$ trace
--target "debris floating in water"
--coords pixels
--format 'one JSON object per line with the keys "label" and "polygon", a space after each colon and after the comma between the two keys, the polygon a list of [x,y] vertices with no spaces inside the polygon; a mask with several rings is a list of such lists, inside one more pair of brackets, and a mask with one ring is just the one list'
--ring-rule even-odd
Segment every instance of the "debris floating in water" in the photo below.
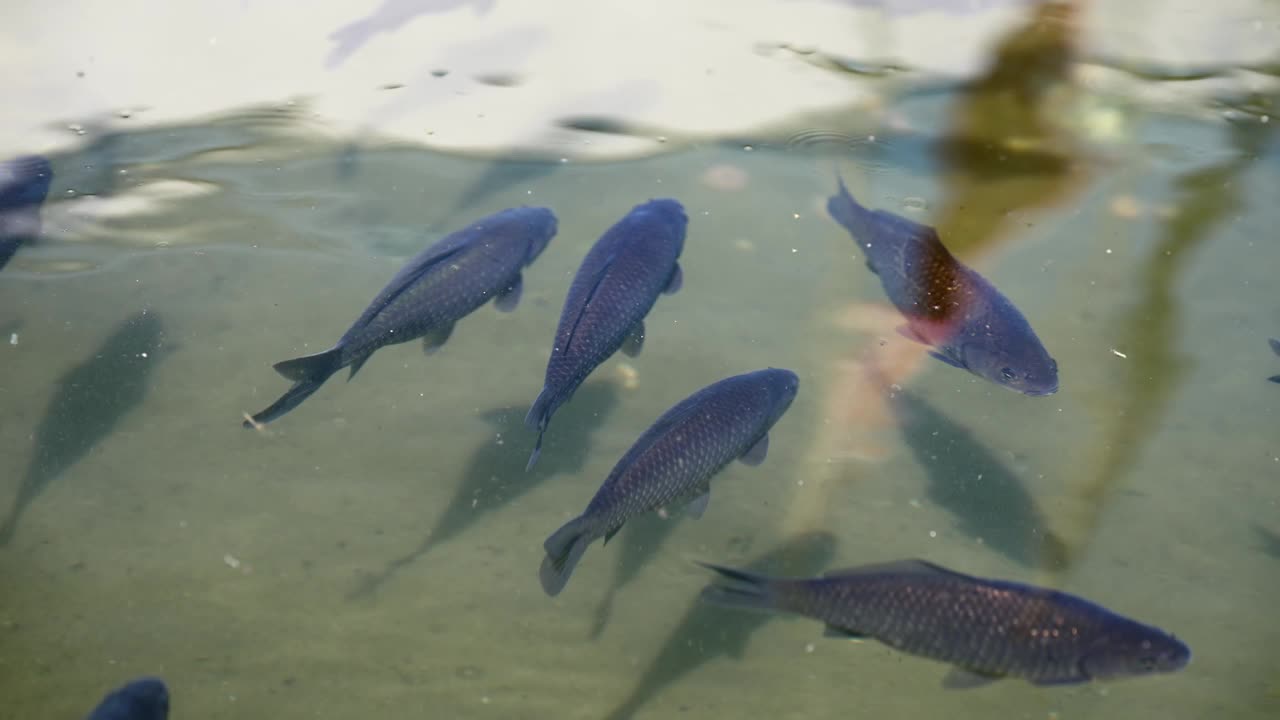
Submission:
{"label": "debris floating in water", "polygon": [[9,340],[9,344],[13,346],[18,345],[18,339],[19,337],[17,333],[11,333]]}
{"label": "debris floating in water", "polygon": [[1127,355],[1117,349],[1113,348],[1111,350],[1112,354],[1118,357],[1123,359],[1127,359]]}

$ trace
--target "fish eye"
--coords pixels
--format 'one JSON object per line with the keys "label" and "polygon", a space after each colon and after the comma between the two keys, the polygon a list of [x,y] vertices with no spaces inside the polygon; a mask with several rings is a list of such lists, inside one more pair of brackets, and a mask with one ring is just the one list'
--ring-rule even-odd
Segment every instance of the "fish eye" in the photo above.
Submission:
{"label": "fish eye", "polygon": [[1015,376],[1014,372],[1010,367],[1006,367],[1001,369],[1001,373],[1002,377],[1006,380],[1013,380]]}

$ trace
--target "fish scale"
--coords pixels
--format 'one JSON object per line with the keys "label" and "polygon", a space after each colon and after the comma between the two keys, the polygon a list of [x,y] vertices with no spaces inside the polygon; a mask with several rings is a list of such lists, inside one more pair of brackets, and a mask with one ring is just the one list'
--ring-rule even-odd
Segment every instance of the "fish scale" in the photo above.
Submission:
{"label": "fish scale", "polygon": [[929,354],[944,363],[1026,395],[1041,396],[1055,393],[1058,388],[1058,366],[1018,308],[986,279],[954,257],[942,243],[935,229],[882,210],[871,210],[856,202],[839,177],[837,193],[827,200],[828,214],[846,229],[865,256],[868,268],[877,275],[888,299],[907,320],[900,333],[935,350]]}
{"label": "fish scale", "polygon": [[552,596],[560,592],[585,548],[595,539],[603,537],[606,543],[630,519],[641,514],[692,503],[690,514],[701,515],[711,479],[736,458],[754,464],[763,459],[769,430],[790,406],[798,389],[799,378],[789,370],[771,368],[724,379],[698,391],[664,413],[635,443],[616,464],[582,514],[562,526],[544,544],[547,553],[540,574],[544,589]]}
{"label": "fish scale", "polygon": [[[635,356],[644,337],[644,320],[661,293],[674,293],[680,286],[682,275],[677,261],[683,249],[688,220],[682,205],[673,199],[661,198],[638,205],[603,234],[585,256],[576,273],[564,303],[545,373],[544,385],[526,417],[526,424],[538,433],[527,467],[532,469],[539,455],[543,436],[556,410],[568,401],[591,372],[620,349]],[[631,347],[623,348],[630,338]]]}
{"label": "fish scale", "polygon": [[825,622],[831,635],[872,638],[903,652],[952,664],[958,668],[948,679],[949,687],[968,687],[1002,676],[1016,676],[1041,685],[1072,684],[1097,679],[1179,670],[1189,662],[1190,650],[1174,636],[1112,612],[1089,601],[1062,592],[1012,582],[971,577],[922,561],[911,560],[830,572],[820,578],[794,579],[771,578],[725,567],[705,565],[733,582],[704,589],[705,600],[727,606],[782,610]]}
{"label": "fish scale", "polygon": [[433,352],[447,340],[457,322],[494,298],[499,310],[514,310],[522,290],[522,271],[538,257],[557,232],[558,222],[550,208],[520,207],[499,211],[445,237],[420,252],[396,273],[334,346],[324,352],[275,363],[275,370],[295,384],[270,406],[244,422],[245,428],[269,422],[294,409],[340,369],[350,367],[349,378],[354,376],[373,353],[383,347],[424,338],[424,351]]}

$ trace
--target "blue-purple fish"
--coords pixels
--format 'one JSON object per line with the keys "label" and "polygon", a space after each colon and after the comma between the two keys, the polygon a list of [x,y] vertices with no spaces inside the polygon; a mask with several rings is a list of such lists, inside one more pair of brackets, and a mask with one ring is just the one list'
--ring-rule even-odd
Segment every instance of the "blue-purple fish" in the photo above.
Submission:
{"label": "blue-purple fish", "polygon": [[169,694],[165,683],[159,677],[144,677],[133,681],[108,693],[86,719],[89,720],[167,720],[169,713]]}
{"label": "blue-purple fish", "polygon": [[879,277],[886,295],[907,320],[900,333],[934,349],[929,355],[947,364],[1028,396],[1053,395],[1059,388],[1058,367],[1022,313],[986,279],[954,257],[941,242],[934,229],[882,210],[871,211],[858,203],[838,177],[838,192],[827,201],[829,215],[848,231],[864,254],[868,268]]}
{"label": "blue-purple fish", "polygon": [[455,323],[492,299],[500,311],[514,311],[522,292],[522,270],[537,258],[557,232],[559,222],[548,208],[522,207],[500,211],[445,237],[418,254],[401,269],[332,348],[323,352],[277,363],[273,369],[295,383],[279,400],[244,423],[245,428],[272,421],[298,406],[336,372],[350,366],[350,380],[374,352],[383,347],[423,339],[424,350],[429,354],[439,349],[450,336]]}
{"label": "blue-purple fish", "polygon": [[39,236],[41,229],[40,209],[47,196],[53,175],[51,166],[46,158],[39,156],[22,156],[0,162],[0,270],[4,267],[23,244],[32,242]]}
{"label": "blue-purple fish", "polygon": [[[1272,338],[1268,340],[1271,348],[1276,355],[1280,357],[1280,340]],[[1271,382],[1280,383],[1280,375],[1275,375],[1268,378]]]}
{"label": "blue-purple fish", "polygon": [[543,435],[555,411],[568,400],[591,372],[620,349],[630,357],[639,353],[645,338],[644,319],[661,293],[675,293],[682,285],[682,273],[678,260],[683,248],[688,220],[682,205],[673,199],[657,199],[638,205],[600,237],[583,260],[570,287],[562,311],[545,374],[544,387],[526,416],[526,424],[537,431],[537,440],[526,469],[531,469],[539,456]]}
{"label": "blue-purple fish", "polygon": [[908,560],[833,571],[816,578],[777,578],[701,562],[729,581],[707,587],[701,595],[705,601],[725,606],[780,611],[824,621],[828,637],[871,638],[903,652],[951,664],[953,668],[943,681],[947,688],[970,688],[1005,677],[1021,678],[1037,685],[1063,685],[1182,670],[1192,658],[1188,646],[1171,634],[1117,614],[1087,600],[1063,592],[1013,582],[972,577],[920,560]]}
{"label": "blue-purple fish", "polygon": [[606,544],[630,518],[651,511],[667,512],[685,506],[692,517],[700,517],[708,505],[711,479],[735,459],[750,465],[759,465],[767,455],[769,431],[791,405],[798,391],[799,379],[791,370],[770,368],[723,379],[696,392],[664,413],[620,459],[581,515],[569,521],[545,541],[540,577],[544,590],[553,597],[562,590],[589,543],[602,536]]}

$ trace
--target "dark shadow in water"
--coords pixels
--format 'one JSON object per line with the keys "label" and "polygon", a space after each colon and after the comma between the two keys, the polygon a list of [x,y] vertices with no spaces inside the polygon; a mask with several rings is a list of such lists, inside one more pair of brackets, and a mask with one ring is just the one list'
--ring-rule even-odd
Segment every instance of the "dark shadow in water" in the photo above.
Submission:
{"label": "dark shadow in water", "polygon": [[971,431],[951,420],[922,398],[912,393],[900,391],[891,400],[906,442],[917,460],[925,469],[928,477],[927,498],[944,508],[954,516],[961,531],[975,539],[981,538],[986,546],[1027,567],[1056,567],[1064,561],[1065,545],[1049,530],[1046,518],[1019,478],[973,436]]}
{"label": "dark shadow in water", "polygon": [[449,210],[441,214],[440,218],[427,228],[427,232],[438,232],[466,224],[457,218],[483,202],[514,187],[525,185],[559,171],[563,166],[557,162],[532,160],[498,160],[490,163],[481,175],[464,190]]}
{"label": "dark shadow in water", "polygon": [[333,44],[324,66],[331,69],[340,65],[378,34],[395,32],[421,15],[446,13],[459,8],[470,6],[477,15],[485,15],[494,5],[497,0],[383,0],[382,4],[372,13],[339,28],[328,36]]}
{"label": "dark shadow in water", "polygon": [[597,609],[590,633],[592,640],[600,636],[610,619],[616,594],[639,574],[640,570],[654,558],[661,547],[687,514],[683,511],[677,511],[665,519],[655,513],[646,513],[627,522],[619,538],[621,547],[618,553],[613,581]]}
{"label": "dark shadow in water", "polygon": [[[724,656],[741,659],[754,632],[777,616],[771,613],[731,610],[702,602],[695,596],[692,606],[670,634],[662,648],[651,662],[627,699],[607,716],[606,720],[624,720],[631,717],[653,696],[711,660]],[[818,531],[798,534],[749,563],[745,567],[757,572],[782,575],[810,576],[830,565],[836,550],[836,537],[830,533]]]}
{"label": "dark shadow in water", "polygon": [[23,513],[51,482],[86,456],[89,452],[113,433],[120,421],[143,402],[154,367],[167,355],[161,318],[153,311],[142,311],[124,322],[87,361],[72,369],[57,382],[53,398],[35,434],[33,454],[8,516],[0,530],[0,545],[7,544],[12,538]]}
{"label": "dark shadow in water", "polygon": [[965,260],[989,251],[1002,236],[1016,236],[1017,226],[1010,222],[1010,212],[1059,204],[1081,187],[1087,178],[1086,163],[1077,160],[1078,147],[1060,126],[1061,107],[1055,103],[1055,91],[1070,92],[1077,28],[1076,9],[1071,3],[1041,3],[1026,23],[1008,34],[997,44],[989,71],[964,87],[949,109],[950,127],[933,147],[943,185],[941,206],[932,221],[950,251]]}
{"label": "dark shadow in water", "polygon": [[1275,558],[1280,559],[1280,534],[1271,531],[1259,526],[1254,527],[1259,536],[1262,543],[1262,547],[1263,551]]}
{"label": "dark shadow in water", "polygon": [[592,446],[592,435],[619,403],[619,391],[613,382],[586,383],[562,409],[564,423],[556,437],[548,437],[541,459],[532,471],[525,472],[531,440],[523,423],[527,410],[527,405],[509,405],[485,412],[483,416],[504,437],[501,445],[490,436],[473,451],[463,478],[450,502],[419,546],[411,552],[390,562],[380,573],[366,575],[346,597],[350,600],[370,597],[398,573],[432,549],[461,534],[488,514],[512,502],[555,475],[576,473],[582,471]]}
{"label": "dark shadow in water", "polygon": [[1121,366],[1127,377],[1119,385],[1121,394],[1108,414],[1117,421],[1103,433],[1107,441],[1097,472],[1075,487],[1076,500],[1087,510],[1080,527],[1073,529],[1077,545],[1069,549],[1072,564],[1080,558],[1091,538],[1111,492],[1122,482],[1158,427],[1173,394],[1185,373],[1185,364],[1176,351],[1182,310],[1175,291],[1193,250],[1206,240],[1221,221],[1235,217],[1243,209],[1237,190],[1246,184],[1238,179],[1262,155],[1275,123],[1262,123],[1252,117],[1231,127],[1231,142],[1237,152],[1230,160],[1184,175],[1177,180],[1178,200],[1173,204],[1180,211],[1165,226],[1163,237],[1153,249],[1137,285],[1146,289],[1143,297],[1121,319],[1120,325],[1131,346],[1142,349]]}

